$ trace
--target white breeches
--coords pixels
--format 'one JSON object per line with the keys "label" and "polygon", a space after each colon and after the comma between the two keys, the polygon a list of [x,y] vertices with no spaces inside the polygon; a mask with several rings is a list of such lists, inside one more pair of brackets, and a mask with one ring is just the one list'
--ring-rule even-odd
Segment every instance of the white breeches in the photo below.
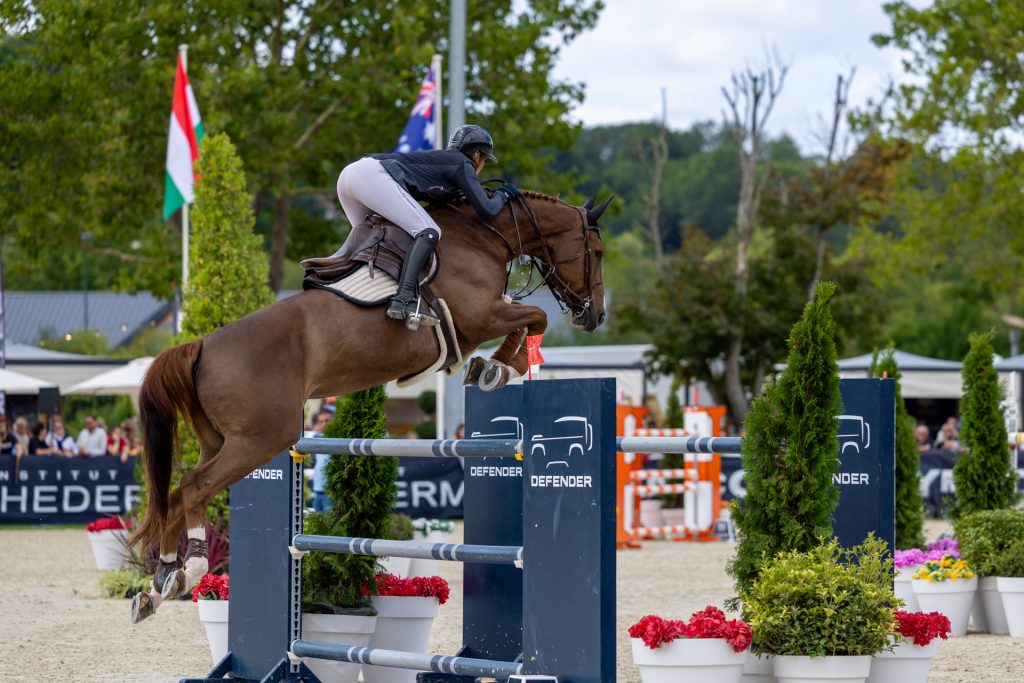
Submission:
{"label": "white breeches", "polygon": [[365,157],[343,168],[337,183],[337,193],[344,212],[352,227],[363,222],[368,214],[377,213],[414,236],[428,228],[435,230],[440,237],[441,229],[420,204],[402,187],[395,181],[379,161],[370,157]]}

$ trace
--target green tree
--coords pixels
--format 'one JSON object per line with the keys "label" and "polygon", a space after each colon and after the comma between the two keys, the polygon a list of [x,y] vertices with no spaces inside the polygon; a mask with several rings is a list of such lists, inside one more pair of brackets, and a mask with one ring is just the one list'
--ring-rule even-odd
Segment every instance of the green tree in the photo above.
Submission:
{"label": "green tree", "polygon": [[[274,297],[267,286],[267,259],[253,230],[252,208],[242,164],[228,135],[221,133],[204,138],[203,153],[197,167],[198,180],[192,216],[192,247],[190,251],[190,281],[183,300],[184,319],[179,342],[200,338],[272,302]],[[198,442],[191,429],[178,429],[182,436],[181,461],[172,478],[172,485],[176,487],[182,475],[195,468],[199,457]],[[228,516],[227,491],[222,491],[214,499],[206,511],[211,520]]]}
{"label": "green tree", "polygon": [[914,434],[915,422],[908,414],[901,393],[901,374],[893,355],[894,349],[890,346],[880,354],[875,353],[869,373],[870,377],[887,377],[895,381],[895,489],[895,548],[906,549],[922,547],[925,541],[923,532],[924,512],[922,497],[920,490],[920,454]]}
{"label": "green tree", "polygon": [[[306,533],[324,535],[377,538],[390,538],[392,522],[390,514],[396,500],[395,482],[398,471],[398,459],[393,457],[333,456],[326,468],[326,492],[335,505],[331,511],[307,514],[305,525]],[[303,560],[303,601],[308,607],[312,603],[326,603],[322,609],[339,608],[358,608],[364,605],[363,586],[373,587],[377,561],[376,557],[344,554],[314,553]],[[337,406],[337,418],[330,423],[324,435],[331,438],[381,438],[386,436],[387,417],[383,407],[386,397],[384,386],[379,386],[344,397]]]}
{"label": "green tree", "polygon": [[835,284],[825,281],[817,286],[814,299],[806,304],[802,317],[793,327],[788,342],[790,353],[786,368],[776,382],[769,382],[754,401],[747,415],[742,455],[747,494],[734,508],[734,518],[739,537],[735,556],[729,564],[729,571],[735,579],[739,602],[753,584],[765,560],[787,551],[808,551],[832,535],[832,514],[838,502],[838,492],[831,480],[838,467],[837,415],[842,413],[835,343],[835,325],[831,314],[830,301],[835,291]]}
{"label": "green tree", "polygon": [[1004,397],[999,377],[993,366],[992,332],[984,334],[972,334],[970,338],[971,349],[965,358],[962,371],[964,395],[961,404],[962,418],[960,439],[965,451],[958,457],[953,470],[953,476],[956,493],[952,511],[955,518],[977,511],[1012,507],[1017,499],[1017,471],[1013,468],[1008,446],[1008,439],[1000,403]]}
{"label": "green tree", "polygon": [[[249,172],[257,213],[269,217],[271,288],[279,287],[288,245],[292,210],[310,212],[299,200],[313,196],[335,206],[334,186],[341,167],[368,152],[393,148],[433,53],[447,51],[448,5],[425,0],[380,2],[367,0],[292,0],[276,3],[114,0],[88,2],[17,0],[0,5],[0,210],[3,232],[29,248],[43,232],[60,246],[78,246],[82,232],[90,232],[95,248],[137,267],[115,269],[117,286],[169,293],[176,274],[178,238],[159,218],[169,108],[177,45],[189,43],[190,79],[208,130],[229,131]],[[470,3],[467,18],[467,120],[486,125],[497,138],[502,173],[513,175],[520,185],[537,184],[556,192],[569,187],[547,170],[548,149],[569,146],[576,131],[568,113],[582,98],[582,85],[555,79],[552,72],[561,48],[595,23],[602,6],[600,0],[503,0],[497,3]],[[52,259],[52,252],[25,251],[34,260]]]}
{"label": "green tree", "polygon": [[[664,427],[680,429],[684,427],[684,419],[682,407],[679,398],[679,393],[682,384],[678,378],[673,378],[665,412]],[[663,456],[660,464],[663,469],[680,469],[686,467],[686,455],[679,453],[670,453]],[[665,508],[677,508],[683,506],[684,494],[680,493],[666,494],[661,497]],[[670,479],[666,483],[680,483],[682,479]]]}

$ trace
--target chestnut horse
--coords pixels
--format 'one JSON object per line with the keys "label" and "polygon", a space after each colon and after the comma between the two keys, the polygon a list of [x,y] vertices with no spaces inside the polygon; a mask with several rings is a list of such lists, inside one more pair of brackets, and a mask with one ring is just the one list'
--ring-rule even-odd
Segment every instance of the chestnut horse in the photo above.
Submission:
{"label": "chestnut horse", "polygon": [[[403,322],[386,317],[382,307],[364,308],[321,289],[311,289],[263,308],[199,340],[170,348],[157,356],[144,378],[139,397],[148,493],[146,516],[131,540],[147,549],[159,544],[161,558],[150,591],[137,593],[132,604],[133,623],[152,615],[162,600],[186,594],[208,569],[203,512],[211,498],[294,444],[301,435],[303,405],[306,399],[346,394],[417,373],[431,366],[438,355],[435,331],[424,327],[412,333]],[[521,375],[527,372],[525,337],[545,332],[547,316],[541,308],[510,303],[504,297],[509,261],[522,256],[533,258],[554,296],[572,313],[573,324],[591,332],[605,320],[601,265],[603,253],[597,220],[611,200],[594,209],[592,200],[580,208],[540,193],[524,192],[490,222],[482,222],[466,202],[430,209],[444,233],[437,248],[441,266],[431,288],[449,306],[463,358],[488,340],[505,337],[484,371],[489,389],[507,382],[509,368]],[[199,440],[200,456],[196,469],[185,474],[176,490],[168,490],[178,452],[177,429],[179,414],[186,415]],[[182,529],[188,529],[188,547],[182,570],[176,551]]]}

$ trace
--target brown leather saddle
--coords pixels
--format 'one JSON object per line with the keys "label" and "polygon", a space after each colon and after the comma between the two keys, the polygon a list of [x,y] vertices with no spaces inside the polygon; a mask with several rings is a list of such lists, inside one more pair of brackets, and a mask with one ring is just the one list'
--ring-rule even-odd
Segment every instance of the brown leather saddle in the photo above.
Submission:
{"label": "brown leather saddle", "polygon": [[[413,242],[413,238],[405,231],[380,216],[373,214],[367,217],[367,222],[354,227],[342,247],[332,256],[306,259],[299,263],[306,270],[302,289],[325,288],[344,279],[366,265],[371,279],[379,269],[398,281],[405,257]],[[436,251],[419,276],[421,297],[437,312],[435,306],[436,299],[427,286],[435,277],[439,267],[439,259]],[[364,305],[376,305],[381,302],[352,301]]]}

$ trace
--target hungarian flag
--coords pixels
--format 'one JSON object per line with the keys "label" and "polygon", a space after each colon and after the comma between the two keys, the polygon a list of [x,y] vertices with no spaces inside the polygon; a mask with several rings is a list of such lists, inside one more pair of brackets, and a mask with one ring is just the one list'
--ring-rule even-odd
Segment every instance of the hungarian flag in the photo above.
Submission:
{"label": "hungarian flag", "polygon": [[173,100],[167,148],[164,213],[164,221],[186,203],[191,204],[194,200],[194,178],[193,165],[199,156],[199,146],[204,134],[200,113],[180,55],[179,55],[174,85]]}

